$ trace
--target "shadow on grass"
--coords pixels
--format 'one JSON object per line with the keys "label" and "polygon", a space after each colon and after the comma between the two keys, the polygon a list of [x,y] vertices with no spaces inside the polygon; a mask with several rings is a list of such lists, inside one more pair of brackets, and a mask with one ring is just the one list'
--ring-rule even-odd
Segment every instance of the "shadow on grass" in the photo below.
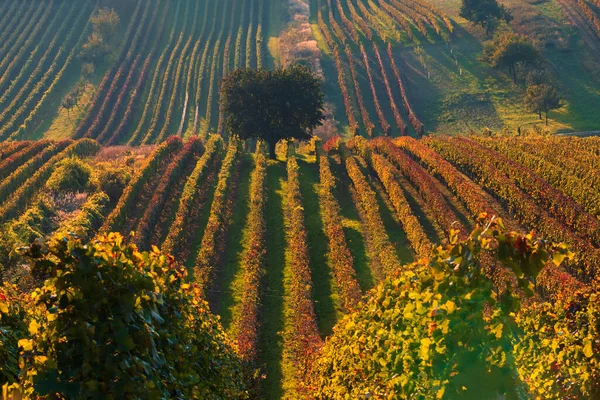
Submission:
{"label": "shadow on grass", "polygon": [[286,237],[284,227],[282,184],[287,176],[285,163],[270,161],[267,170],[268,199],[267,204],[266,220],[267,250],[266,265],[265,288],[263,296],[263,312],[260,347],[260,354],[261,362],[265,368],[266,377],[263,383],[263,393],[265,399],[280,399],[282,395],[282,367],[284,318],[283,298],[284,294],[284,278]]}
{"label": "shadow on grass", "polygon": [[327,262],[328,240],[323,229],[323,224],[321,219],[318,192],[319,172],[317,163],[309,163],[301,159],[297,159],[300,169],[300,186],[304,210],[305,224],[307,230],[309,247],[314,300],[319,330],[322,336],[330,335],[337,320],[337,314],[332,287],[330,266]]}
{"label": "shadow on grass", "polygon": [[226,240],[226,247],[218,277],[215,285],[218,292],[217,301],[215,310],[217,314],[221,316],[221,321],[224,328],[229,329],[232,319],[232,308],[236,302],[236,288],[232,287],[235,277],[239,270],[244,247],[244,230],[245,224],[249,210],[249,197],[250,175],[252,171],[252,163],[250,154],[246,154],[240,166],[240,174],[232,218],[232,223],[227,233]]}

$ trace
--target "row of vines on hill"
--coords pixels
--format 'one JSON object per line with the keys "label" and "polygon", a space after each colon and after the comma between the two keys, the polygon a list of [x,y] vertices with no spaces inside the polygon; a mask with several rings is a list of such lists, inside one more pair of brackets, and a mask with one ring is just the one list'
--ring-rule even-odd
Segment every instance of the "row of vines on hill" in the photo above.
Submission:
{"label": "row of vines on hill", "polygon": [[95,1],[87,0],[81,3],[49,1],[39,5],[27,2],[20,2],[21,6],[13,16],[13,23],[6,25],[0,35],[3,39],[3,45],[0,51],[2,58],[0,65],[0,103],[2,111],[0,113],[0,140],[19,139],[32,135],[44,121],[42,116],[47,114],[49,108],[54,107],[50,103],[60,86],[65,80],[65,74],[74,63],[79,53],[79,49],[89,28],[89,18],[96,5]]}
{"label": "row of vines on hill", "polygon": [[79,120],[73,132],[75,138],[89,137],[110,145],[126,143],[132,145],[159,143],[171,135],[183,136],[196,135],[206,139],[209,133],[223,133],[223,120],[218,108],[219,82],[232,68],[264,66],[266,62],[265,26],[268,13],[265,0],[223,1],[219,2],[186,0],[182,1],[165,1],[151,0],[151,5],[141,1],[137,2],[127,25],[123,27],[123,39],[115,63],[105,74],[84,114]]}
{"label": "row of vines on hill", "polygon": [[[588,290],[597,274],[600,253],[593,204],[580,204],[575,197],[579,190],[594,194],[593,175],[580,166],[600,164],[600,143],[599,139],[547,138],[430,137],[418,140],[409,137],[365,139],[359,137],[344,144],[338,138],[321,147],[318,141],[291,149],[284,145],[286,162],[266,160],[265,144],[260,143],[250,153],[251,144],[232,140],[228,145],[219,135],[212,135],[207,139],[170,137],[127,165],[132,174],[121,192],[113,198],[95,188],[79,204],[78,212],[64,216],[52,230],[62,235],[80,231],[83,237],[115,231],[125,234],[124,240],[144,249],[160,247],[193,272],[188,278],[213,307],[230,295],[234,318],[223,317],[236,340],[249,374],[260,376],[265,363],[262,336],[265,318],[282,317],[279,342],[266,344],[280,347],[284,391],[299,398],[308,395],[310,366],[323,343],[318,302],[326,301],[315,278],[318,267],[310,240],[315,221],[307,212],[317,200],[317,217],[322,225],[324,257],[330,269],[329,283],[341,313],[353,312],[362,301],[362,263],[369,265],[375,281],[394,273],[401,266],[401,249],[413,252],[419,260],[426,260],[438,239],[451,244],[468,238],[471,225],[482,213],[501,217],[510,228],[536,231],[543,237],[569,244],[575,255],[560,266],[548,268],[537,278],[538,294],[545,299],[569,299],[576,290]],[[44,202],[44,188],[50,177],[65,160],[80,159],[101,169],[99,158],[122,150],[102,147],[88,138],[79,140],[0,143],[0,218],[12,229],[38,219],[52,221],[57,215]],[[273,261],[267,251],[273,232],[268,228],[283,223],[280,290],[271,286]],[[481,264],[500,287],[516,279],[482,255]],[[278,315],[265,315],[264,303],[271,295],[283,303]],[[235,206],[247,201],[248,212],[236,218]],[[235,268],[236,278],[230,281],[222,278],[226,268]],[[437,227],[449,236],[434,238],[428,225]],[[228,251],[237,253],[234,267],[226,263]],[[406,244],[398,240],[396,229],[405,232]],[[281,206],[281,221],[269,212]],[[360,221],[361,229],[356,229],[351,217]],[[239,173],[252,165],[249,174]],[[232,234],[237,228],[243,235]]]}
{"label": "row of vines on hill", "polygon": [[[416,135],[422,135],[425,131],[424,126],[415,112],[406,87],[406,78],[400,68],[398,46],[407,43],[418,43],[424,40],[449,40],[454,28],[449,18],[426,2],[385,0],[376,2],[369,0],[360,0],[355,3],[347,0],[318,0],[317,5],[317,24],[324,41],[327,52],[332,54],[346,117],[350,131],[354,133],[364,133],[369,137],[376,133],[382,135],[397,134],[404,135],[409,134],[407,120]],[[387,52],[382,52],[374,37],[378,37],[382,41],[387,44]],[[378,128],[373,124],[372,119],[376,119],[380,122]],[[399,108],[396,104],[404,104],[404,114]],[[392,129],[389,120],[394,120],[396,128]],[[373,104],[373,109],[369,109],[365,104]],[[370,67],[374,61],[377,68]]]}

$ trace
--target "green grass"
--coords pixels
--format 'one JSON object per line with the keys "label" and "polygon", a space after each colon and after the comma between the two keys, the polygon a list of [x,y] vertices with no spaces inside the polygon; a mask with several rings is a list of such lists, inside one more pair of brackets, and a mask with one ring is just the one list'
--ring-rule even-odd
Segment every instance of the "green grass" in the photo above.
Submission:
{"label": "green grass", "polygon": [[345,173],[343,167],[332,159],[331,165],[332,173],[339,179],[334,193],[339,205],[348,247],[353,258],[355,270],[357,274],[357,279],[363,292],[372,288],[375,284],[375,279],[371,271],[366,242],[363,233],[363,228],[360,220],[360,216],[353,201],[349,188],[351,184],[350,178]]}
{"label": "green grass", "polygon": [[[401,52],[409,67],[408,76],[413,93],[414,105],[418,115],[422,116],[428,130],[451,134],[472,130],[479,130],[486,126],[496,129],[506,126],[511,130],[543,124],[536,115],[525,110],[523,101],[524,89],[522,85],[514,85],[504,71],[495,71],[478,59],[484,43],[489,39],[480,27],[474,27],[467,21],[458,16],[461,0],[430,0],[433,4],[448,13],[458,24],[456,35],[452,42],[459,65],[454,65],[445,44],[424,44],[423,49],[431,74],[431,81],[424,74],[424,69],[411,49]],[[569,51],[548,47],[543,50],[551,65],[565,99],[565,107],[550,114],[550,124],[548,128],[551,132],[594,130],[600,128],[600,116],[596,111],[600,105],[600,81],[597,76],[598,64],[590,60],[589,49],[581,45],[578,30],[569,25],[561,9],[553,2],[544,2],[534,5],[524,5],[521,1],[507,0],[508,7],[521,7],[531,13],[537,13],[556,25],[561,37],[571,38],[568,44]],[[546,26],[517,26],[518,17],[511,28],[543,32]],[[463,69],[461,77],[459,68]],[[518,13],[520,8],[514,8]]]}
{"label": "green grass", "polygon": [[226,248],[221,265],[221,271],[215,283],[219,292],[215,313],[221,316],[223,327],[231,332],[233,328],[232,323],[235,319],[234,309],[240,302],[242,297],[244,272],[241,267],[242,255],[247,239],[246,221],[249,210],[249,191],[252,160],[251,154],[246,153],[239,168],[240,173],[231,224],[226,236]]}
{"label": "green grass", "polygon": [[283,392],[282,384],[283,376],[282,365],[283,345],[284,313],[282,297],[284,296],[284,278],[286,238],[285,234],[283,212],[283,185],[287,175],[284,163],[269,161],[267,172],[268,198],[266,216],[266,240],[267,246],[265,288],[263,298],[263,311],[259,355],[264,366],[265,378],[263,382],[263,393],[265,399],[281,399]]}
{"label": "green grass", "polygon": [[304,208],[305,224],[308,234],[308,244],[310,253],[311,273],[318,327],[321,335],[326,336],[332,333],[333,326],[341,316],[342,312],[338,295],[334,287],[334,281],[327,257],[328,247],[328,240],[323,227],[318,194],[319,182],[319,168],[313,156],[310,160],[297,159],[300,169],[300,186],[302,197],[302,204]]}
{"label": "green grass", "polygon": [[[217,172],[219,171],[214,171],[214,178],[205,186],[208,190],[205,200],[202,205],[200,210],[197,225],[197,230],[193,235],[193,240],[191,244],[192,251],[191,252],[185,263],[186,266],[191,273],[195,264],[196,258],[200,249],[203,237],[203,233],[207,225],[218,179]],[[222,163],[220,161],[217,166],[219,169]],[[224,157],[223,152],[219,157]]]}
{"label": "green grass", "polygon": [[267,46],[268,52],[267,63],[267,67],[280,66],[279,39],[279,35],[282,28],[282,9],[281,0],[266,0],[265,5],[268,9],[268,15],[269,17],[267,23],[268,27],[267,32]]}

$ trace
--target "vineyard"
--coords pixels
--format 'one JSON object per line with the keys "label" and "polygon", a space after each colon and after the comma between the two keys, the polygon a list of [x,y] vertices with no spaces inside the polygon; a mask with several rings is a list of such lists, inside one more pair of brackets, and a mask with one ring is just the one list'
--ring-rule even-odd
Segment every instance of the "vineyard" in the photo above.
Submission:
{"label": "vineyard", "polygon": [[381,135],[405,135],[410,132],[420,136],[426,131],[423,124],[413,109],[404,76],[404,65],[398,50],[424,42],[449,41],[453,33],[454,25],[450,18],[428,3],[419,0],[411,1],[384,0],[379,2],[369,1],[358,1],[356,5],[351,1],[335,0],[318,0],[316,4],[318,28],[324,40],[325,52],[332,55],[337,76],[327,76],[328,80],[337,81],[342,98],[347,123],[351,133],[360,133],[366,136]]}
{"label": "vineyard", "polygon": [[[209,132],[222,132],[222,120],[218,112],[219,83],[229,70],[242,67],[254,68],[273,65],[266,48],[270,0],[183,1],[138,0],[123,3],[120,7],[129,13],[121,21],[122,40],[114,51],[111,64],[92,91],[86,85],[89,101],[76,111],[78,118],[68,121],[60,133],[61,137],[92,138],[103,144],[124,144],[137,145],[164,141],[169,135],[206,137]],[[80,3],[67,0],[35,1],[18,2],[1,1],[0,36],[2,40],[0,70],[0,126],[0,140],[38,139],[50,125],[59,97],[72,82],[82,64],[80,51],[91,30],[90,17],[100,2],[91,0]]]}
{"label": "vineyard", "polygon": [[[501,1],[496,15],[482,21],[464,12],[462,0],[0,0],[0,383],[3,399],[40,398],[365,399],[404,398],[469,399],[600,399],[600,139],[597,134],[600,91],[600,0]],[[581,130],[574,136],[554,134]]]}
{"label": "vineyard", "polygon": [[[467,237],[481,213],[502,218],[507,227],[519,231],[531,230],[552,241],[568,243],[575,256],[563,266],[545,269],[536,282],[545,298],[564,298],[577,289],[585,289],[597,279],[600,266],[600,197],[597,172],[600,161],[600,141],[595,138],[579,139],[560,137],[451,137],[355,139],[346,143],[336,138],[323,145],[317,141],[299,145],[284,143],[278,148],[278,161],[267,161],[265,146],[231,141],[227,144],[216,134],[205,140],[170,137],[158,146],[126,147],[102,147],[90,139],[7,143],[0,145],[0,197],[2,204],[0,215],[6,230],[27,241],[32,237],[74,233],[89,239],[106,232],[116,231],[143,250],[160,247],[189,269],[191,281],[195,282],[229,334],[238,344],[242,359],[262,371],[258,389],[267,398],[296,398],[305,392],[309,365],[335,324],[361,301],[362,295],[401,265],[427,257],[436,243],[449,241],[449,231],[461,238]],[[74,164],[83,159],[82,171],[89,167],[95,170],[82,190],[75,194],[60,187],[60,170]],[[20,256],[10,250],[19,244],[4,242],[1,256],[8,276],[19,279]]]}
{"label": "vineyard", "polygon": [[[519,88],[507,88],[503,79],[479,59],[486,41],[474,38],[457,15],[456,2],[446,3],[435,0],[300,0],[289,2],[278,0],[173,1],[169,0],[91,0],[77,3],[70,0],[31,0],[20,2],[1,0],[0,11],[0,140],[76,139],[91,138],[104,145],[136,145],[160,143],[172,134],[184,138],[224,133],[224,117],[219,109],[220,83],[228,72],[241,67],[268,68],[314,57],[309,63],[322,74],[332,124],[347,137],[357,133],[366,137],[410,135],[417,138],[427,132],[454,133],[465,129],[500,128],[504,122],[512,127],[537,124],[535,117],[523,111]],[[561,20],[548,20],[559,34],[571,34],[565,26],[572,21],[591,50],[591,58],[598,56],[600,28],[598,0],[552,0],[552,13],[565,11]],[[578,96],[566,90],[569,109],[557,115],[552,131],[595,128],[595,118],[583,112],[595,104],[597,86],[578,87]],[[98,10],[114,7],[120,18],[106,55],[92,60],[93,69],[84,51],[96,34],[93,20]],[[578,83],[566,72],[574,68],[558,53],[553,60],[561,80],[569,80],[568,87]],[[284,25],[287,20],[293,25],[298,17],[296,8],[306,7],[307,27],[286,33]],[[527,12],[545,13],[544,6],[539,9],[530,7]],[[294,49],[295,36],[304,38]],[[595,69],[586,58],[583,67]],[[488,76],[498,79],[491,87]],[[577,73],[588,74],[578,64]],[[281,55],[294,53],[296,58]]]}

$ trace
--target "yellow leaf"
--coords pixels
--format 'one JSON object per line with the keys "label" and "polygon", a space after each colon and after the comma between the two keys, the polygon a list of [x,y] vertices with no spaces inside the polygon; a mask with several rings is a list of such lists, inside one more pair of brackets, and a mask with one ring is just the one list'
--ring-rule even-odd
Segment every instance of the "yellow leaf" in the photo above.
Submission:
{"label": "yellow leaf", "polygon": [[420,356],[423,360],[427,361],[429,358],[429,349],[431,342],[430,338],[425,338],[421,340]]}
{"label": "yellow leaf", "polygon": [[496,325],[493,331],[493,332],[498,340],[499,339],[502,337],[503,328],[503,324],[500,324]]}
{"label": "yellow leaf", "polygon": [[442,399],[444,395],[445,391],[445,388],[443,387],[437,391],[436,395],[436,399]]}
{"label": "yellow leaf", "polygon": [[29,332],[31,335],[35,335],[38,332],[39,328],[40,325],[34,320],[32,320],[29,325]]}
{"label": "yellow leaf", "polygon": [[2,313],[7,314],[9,310],[8,307],[8,303],[4,302],[0,302],[0,313]]}
{"label": "yellow leaf", "polygon": [[455,302],[449,300],[445,303],[445,307],[448,313],[451,314],[456,310],[456,306]]}
{"label": "yellow leaf", "polygon": [[34,359],[36,363],[40,364],[44,364],[48,359],[48,357],[44,356],[35,356]]}
{"label": "yellow leaf", "polygon": [[592,341],[589,339],[585,342],[586,344],[583,351],[585,356],[589,358],[593,357]]}
{"label": "yellow leaf", "polygon": [[152,246],[152,252],[157,253],[159,253],[160,252],[157,246],[153,245]]}
{"label": "yellow leaf", "polygon": [[22,347],[24,351],[29,351],[33,350],[33,341],[28,339],[21,339],[18,341],[18,345],[21,349]]}

